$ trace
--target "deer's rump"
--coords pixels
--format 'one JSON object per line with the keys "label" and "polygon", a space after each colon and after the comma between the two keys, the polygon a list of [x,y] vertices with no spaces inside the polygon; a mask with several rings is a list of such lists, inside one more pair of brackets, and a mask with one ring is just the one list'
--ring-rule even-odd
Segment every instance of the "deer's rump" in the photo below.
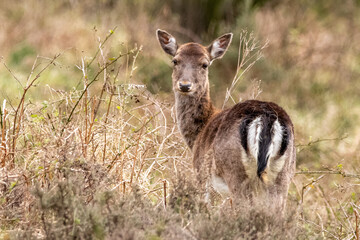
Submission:
{"label": "deer's rump", "polygon": [[[209,121],[204,129],[197,139],[194,150],[194,166],[198,171],[202,166],[204,156],[210,151],[212,152],[213,166],[212,174],[225,180],[225,182],[243,181],[248,178],[255,178],[265,181],[270,178],[273,183],[278,177],[289,179],[295,163],[292,157],[294,153],[293,148],[293,126],[289,117],[283,109],[274,103],[254,100],[250,100],[237,104],[231,108],[218,113]],[[289,176],[284,176],[279,173],[287,172]],[[227,174],[231,179],[227,180]]]}

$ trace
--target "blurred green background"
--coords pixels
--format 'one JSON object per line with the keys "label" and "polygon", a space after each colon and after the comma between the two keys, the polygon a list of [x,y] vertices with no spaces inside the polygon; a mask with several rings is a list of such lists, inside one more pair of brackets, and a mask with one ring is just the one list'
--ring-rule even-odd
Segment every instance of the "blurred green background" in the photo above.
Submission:
{"label": "blurred green background", "polygon": [[[345,168],[358,171],[360,143],[359,113],[360,109],[360,0],[268,0],[215,0],[183,1],[99,0],[91,1],[61,0],[57,1],[35,0],[12,1],[3,0],[0,9],[0,54],[2,60],[19,80],[24,85],[37,55],[42,56],[45,64],[47,58],[51,58],[57,53],[62,53],[56,64],[43,74],[39,85],[30,92],[30,101],[42,101],[50,98],[48,87],[60,90],[68,90],[82,87],[81,82],[82,73],[76,66],[81,64],[81,59],[90,59],[97,50],[99,39],[103,41],[110,30],[116,28],[115,33],[105,51],[106,56],[111,57],[141,44],[144,48],[136,63],[137,68],[131,81],[138,84],[145,84],[150,91],[169,102],[173,101],[171,90],[171,60],[160,48],[154,35],[157,28],[166,30],[175,36],[178,42],[196,41],[206,45],[221,34],[228,32],[234,32],[234,39],[228,52],[223,59],[214,62],[210,69],[211,93],[214,103],[220,108],[224,100],[226,88],[230,86],[237,67],[240,34],[245,28],[249,35],[252,31],[260,46],[268,42],[268,46],[262,50],[263,56],[240,80],[233,94],[237,100],[251,98],[260,83],[261,92],[257,99],[277,102],[289,112],[295,124],[297,144],[299,144],[298,163],[300,169],[304,164],[308,167],[335,166],[340,163],[344,163]],[[21,94],[21,87],[2,63],[0,67],[0,98],[15,103]],[[338,139],[323,141],[306,147],[300,146],[319,139]]]}

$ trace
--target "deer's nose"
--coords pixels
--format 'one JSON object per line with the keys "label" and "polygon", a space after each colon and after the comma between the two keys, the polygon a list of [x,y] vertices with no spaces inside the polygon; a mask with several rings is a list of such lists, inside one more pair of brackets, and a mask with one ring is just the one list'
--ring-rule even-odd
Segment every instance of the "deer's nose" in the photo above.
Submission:
{"label": "deer's nose", "polygon": [[182,92],[189,92],[191,89],[192,84],[189,82],[179,82],[179,90]]}

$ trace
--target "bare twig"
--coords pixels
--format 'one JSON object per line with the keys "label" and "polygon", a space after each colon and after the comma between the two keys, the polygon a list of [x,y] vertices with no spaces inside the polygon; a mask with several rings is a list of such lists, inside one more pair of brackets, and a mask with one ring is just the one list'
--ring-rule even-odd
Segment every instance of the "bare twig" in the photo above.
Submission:
{"label": "bare twig", "polygon": [[167,182],[164,178],[163,183],[163,185],[164,197],[163,196],[164,200],[164,208],[166,208],[167,204],[166,200],[167,194],[166,190],[167,186]]}
{"label": "bare twig", "polygon": [[[102,47],[107,41],[114,33],[117,28],[117,26],[116,26],[111,30],[110,30],[108,35],[105,37],[104,41],[100,43],[100,47]],[[89,67],[93,62],[96,58],[100,51],[100,48],[98,48],[98,49],[91,61],[87,64],[87,67]]]}
{"label": "bare twig", "polygon": [[356,235],[355,230],[354,230],[352,225],[350,221],[350,219],[348,215],[342,205],[339,201],[338,199],[338,203],[340,207],[340,208],[342,211],[344,215],[347,222],[348,222],[348,227],[352,230],[350,231],[352,236],[353,237],[356,239]]}
{"label": "bare twig", "polygon": [[297,149],[299,147],[304,147],[297,152],[299,152],[303,151],[306,147],[309,147],[313,145],[321,142],[330,141],[340,141],[345,139],[349,136],[347,135],[343,135],[345,136],[334,138],[327,138],[319,139],[321,138],[311,141],[310,141],[306,144],[298,144],[296,145]]}
{"label": "bare twig", "polygon": [[308,183],[304,185],[303,184],[301,195],[301,203],[303,203],[303,202],[305,191],[308,187],[314,185],[312,184],[316,183],[322,179],[325,175],[322,175],[316,179],[314,179]]}
{"label": "bare twig", "polygon": [[324,174],[335,174],[342,175],[344,177],[355,178],[359,178],[360,180],[360,174],[351,174],[346,172],[342,170],[325,171],[321,171],[321,170],[319,171],[304,171],[296,172],[295,174],[299,175],[300,174],[307,174],[311,175]]}
{"label": "bare twig", "polygon": [[131,172],[130,181],[130,185],[132,184],[134,175],[135,173],[135,168],[137,156],[139,145],[140,147],[140,138],[141,138],[143,134],[143,129],[139,134],[137,141],[134,155],[133,159],[133,163]]}
{"label": "bare twig", "polygon": [[133,51],[131,51],[124,54],[121,54],[121,53],[114,59],[101,68],[94,77],[86,86],[86,87],[82,92],[74,106],[71,111],[66,121],[65,125],[62,130],[62,134],[66,126],[71,120],[75,110],[77,107],[82,98],[87,91],[87,90],[92,84],[98,80],[98,76],[107,68],[112,65],[116,62],[122,57],[133,53]]}
{"label": "bare twig", "polygon": [[4,66],[10,74],[19,84],[23,89],[24,87],[21,82],[11,70],[6,64],[5,62],[2,62]]}
{"label": "bare twig", "polygon": [[7,134],[6,127],[6,118],[7,114],[6,105],[6,100],[4,100],[2,109],[1,107],[0,110],[1,117],[0,115],[1,123],[1,136],[0,153],[1,167],[4,167],[6,162],[7,150],[6,138]]}
{"label": "bare twig", "polygon": [[359,240],[359,232],[358,217],[359,219],[358,213],[356,209],[354,209],[355,221],[355,230],[356,240]]}
{"label": "bare twig", "polygon": [[[16,145],[16,142],[20,128],[22,118],[24,111],[24,104],[26,95],[29,89],[33,86],[35,82],[48,67],[53,64],[56,59],[60,56],[60,54],[56,54],[52,59],[46,66],[42,68],[39,72],[33,79],[29,81],[30,78],[32,74],[32,72],[29,76],[27,85],[23,88],[23,93],[19,103],[15,111],[15,115],[13,123],[12,142],[12,146],[10,154],[12,161],[12,165],[14,165],[15,161],[15,157],[14,157]],[[35,64],[34,63],[32,70],[33,73],[35,66]],[[35,61],[36,62],[38,58],[38,56]]]}
{"label": "bare twig", "polygon": [[224,108],[229,99],[231,99],[234,101],[232,95],[231,97],[232,92],[239,81],[245,73],[249,71],[256,62],[262,58],[262,50],[268,46],[268,42],[262,45],[261,46],[252,33],[248,34],[249,33],[245,30],[240,33],[239,40],[240,38],[238,57],[237,69],[234,77],[230,87],[227,89],[225,99],[223,103],[222,109]]}

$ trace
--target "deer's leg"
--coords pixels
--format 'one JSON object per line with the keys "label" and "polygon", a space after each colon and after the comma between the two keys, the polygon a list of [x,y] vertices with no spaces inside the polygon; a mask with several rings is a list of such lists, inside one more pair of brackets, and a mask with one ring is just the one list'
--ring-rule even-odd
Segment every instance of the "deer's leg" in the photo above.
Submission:
{"label": "deer's leg", "polygon": [[212,148],[209,148],[211,149],[207,151],[205,155],[201,157],[200,162],[201,160],[202,166],[197,170],[198,175],[197,176],[200,189],[204,189],[204,200],[211,206],[215,205],[218,202],[222,199],[222,194],[215,188],[214,183],[215,169],[214,152]]}

